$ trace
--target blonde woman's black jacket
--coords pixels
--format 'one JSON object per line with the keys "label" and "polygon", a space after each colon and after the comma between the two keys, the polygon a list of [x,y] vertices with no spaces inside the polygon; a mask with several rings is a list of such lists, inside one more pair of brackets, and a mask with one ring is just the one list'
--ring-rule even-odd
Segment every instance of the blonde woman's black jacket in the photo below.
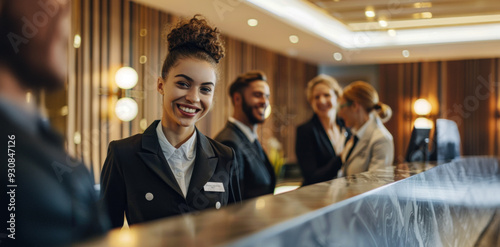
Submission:
{"label": "blonde woman's black jacket", "polygon": [[[317,115],[315,113],[311,119],[311,120],[301,125],[297,128],[295,149],[298,162],[304,179],[303,186],[330,180],[336,177],[338,172],[342,166],[342,162],[339,155],[338,157]],[[337,118],[337,124],[341,126],[342,132],[347,133],[346,141],[350,138],[351,134],[349,130],[345,127],[343,122]]]}

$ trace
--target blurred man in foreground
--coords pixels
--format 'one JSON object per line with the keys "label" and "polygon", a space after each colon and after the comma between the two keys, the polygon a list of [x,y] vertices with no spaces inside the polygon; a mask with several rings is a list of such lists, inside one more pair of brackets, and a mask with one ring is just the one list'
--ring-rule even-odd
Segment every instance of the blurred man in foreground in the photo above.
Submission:
{"label": "blurred man in foreground", "polygon": [[107,217],[101,214],[97,206],[97,196],[93,188],[93,181],[86,167],[72,159],[65,153],[61,137],[51,130],[39,114],[35,105],[26,102],[26,93],[30,91],[35,92],[42,89],[51,90],[62,88],[65,81],[67,69],[67,45],[69,36],[70,12],[70,2],[66,0],[0,0],[0,144],[0,150],[3,154],[1,170],[2,188],[2,201],[0,213],[0,246],[52,246],[67,245],[103,233],[108,227]]}

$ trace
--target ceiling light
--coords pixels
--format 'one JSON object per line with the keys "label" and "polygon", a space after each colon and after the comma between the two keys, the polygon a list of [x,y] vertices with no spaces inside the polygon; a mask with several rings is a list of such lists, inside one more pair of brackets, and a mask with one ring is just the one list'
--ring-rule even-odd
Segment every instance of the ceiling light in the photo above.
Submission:
{"label": "ceiling light", "polygon": [[390,29],[387,31],[389,36],[394,37],[397,35],[396,31],[394,29]]}
{"label": "ceiling light", "polygon": [[425,12],[421,13],[421,15],[423,19],[427,19],[432,18],[432,13],[430,12]]}
{"label": "ceiling light", "polygon": [[341,53],[337,52],[336,51],[333,55],[333,58],[337,61],[341,61],[343,57]]}
{"label": "ceiling light", "polygon": [[408,50],[404,50],[403,49],[402,54],[404,57],[409,57],[410,56],[410,52]]}
{"label": "ceiling light", "polygon": [[254,19],[248,19],[247,24],[252,27],[254,27],[258,25],[258,20]]}
{"label": "ceiling light", "polygon": [[424,12],[420,13],[416,13],[412,14],[413,19],[428,19],[432,18],[432,13],[430,12]]}
{"label": "ceiling light", "polygon": [[388,26],[388,22],[386,20],[380,19],[378,22],[381,27],[387,27]]}
{"label": "ceiling light", "polygon": [[290,35],[289,38],[290,42],[295,44],[299,42],[299,37],[295,35]]}
{"label": "ceiling light", "polygon": [[375,12],[373,7],[371,6],[367,6],[365,10],[365,16],[369,18],[375,17]]}
{"label": "ceiling light", "polygon": [[431,129],[433,124],[434,123],[430,120],[424,117],[420,117],[416,119],[414,123],[414,127],[417,129]]}
{"label": "ceiling light", "polygon": [[413,4],[414,8],[430,8],[432,7],[432,3],[430,2],[418,2]]}

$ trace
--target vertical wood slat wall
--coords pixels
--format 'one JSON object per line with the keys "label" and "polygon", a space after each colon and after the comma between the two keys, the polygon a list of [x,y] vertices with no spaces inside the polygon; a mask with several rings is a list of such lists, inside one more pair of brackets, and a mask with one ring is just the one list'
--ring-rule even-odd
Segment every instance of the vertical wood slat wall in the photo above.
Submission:
{"label": "vertical wood slat wall", "polygon": [[380,100],[392,107],[393,117],[386,125],[389,131],[393,134],[396,150],[395,162],[404,161],[404,157],[411,133],[414,121],[417,117],[413,110],[413,104],[417,98],[427,98],[433,107],[430,118],[434,120],[438,118],[451,119],[457,123],[461,138],[461,149],[462,155],[500,155],[498,130],[500,126],[498,110],[500,106],[499,98],[500,74],[500,59],[480,59],[475,60],[412,63],[404,64],[390,64],[380,65]]}
{"label": "vertical wood slat wall", "polygon": [[[177,23],[178,17],[126,0],[74,0],[72,12],[72,37],[78,34],[81,38],[81,44],[79,48],[70,47],[68,84],[67,88],[68,108],[67,123],[65,133],[69,153],[87,164],[98,182],[101,167],[107,154],[107,147],[110,141],[127,137],[142,132],[141,125],[149,125],[152,121],[161,117],[161,99],[155,85],[168,49],[162,35],[166,24]],[[225,36],[226,56],[220,64],[220,75],[214,98],[215,104],[210,113],[196,125],[208,137],[214,137],[224,126],[228,116],[232,113],[231,102],[227,92],[227,87],[238,74],[254,69],[262,70],[267,74],[271,92],[271,103],[273,113],[260,131],[264,148],[271,137],[276,138],[283,146],[283,154],[290,160],[294,160],[295,127],[311,116],[304,92],[306,82],[317,74],[317,66],[284,56]],[[139,107],[138,117],[130,122],[122,122],[114,115],[114,106],[119,96],[133,96]],[[139,84],[130,91],[119,90],[114,81],[115,72],[122,66],[131,66],[139,73]],[[75,133],[81,135],[81,141],[75,143]]]}

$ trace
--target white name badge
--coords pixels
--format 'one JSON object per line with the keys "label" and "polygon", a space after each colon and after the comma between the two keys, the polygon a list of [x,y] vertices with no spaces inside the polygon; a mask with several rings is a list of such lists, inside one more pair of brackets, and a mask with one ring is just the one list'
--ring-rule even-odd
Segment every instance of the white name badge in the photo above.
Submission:
{"label": "white name badge", "polygon": [[225,190],[223,184],[224,183],[218,182],[207,182],[204,186],[204,190],[208,192],[225,192]]}

